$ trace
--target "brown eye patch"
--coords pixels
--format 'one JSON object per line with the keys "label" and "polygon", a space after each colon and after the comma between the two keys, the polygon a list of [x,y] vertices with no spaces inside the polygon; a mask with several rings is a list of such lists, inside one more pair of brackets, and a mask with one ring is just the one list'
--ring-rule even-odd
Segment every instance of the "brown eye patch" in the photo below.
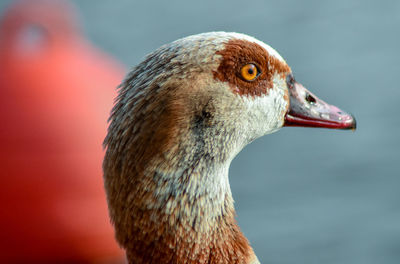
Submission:
{"label": "brown eye patch", "polygon": [[[290,72],[290,69],[286,63],[282,62],[268,53],[265,49],[256,43],[245,40],[237,39],[229,40],[225,45],[226,48],[215,53],[222,56],[220,64],[217,70],[213,73],[215,78],[224,82],[228,82],[233,91],[241,95],[260,96],[268,93],[268,89],[272,88],[273,84],[272,80],[275,73],[285,75]],[[249,64],[254,64],[258,66],[259,75],[251,81],[248,80],[242,76],[242,67]]]}

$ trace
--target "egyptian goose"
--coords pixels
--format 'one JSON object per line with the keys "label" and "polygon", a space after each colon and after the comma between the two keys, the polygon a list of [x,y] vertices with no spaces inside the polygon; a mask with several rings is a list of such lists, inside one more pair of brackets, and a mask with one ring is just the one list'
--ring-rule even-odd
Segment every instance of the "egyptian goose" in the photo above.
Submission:
{"label": "egyptian goose", "polygon": [[228,169],[232,160],[241,149],[255,139],[276,131],[283,126],[299,126],[354,129],[356,124],[353,117],[337,108],[325,103],[296,82],[290,68],[279,54],[265,43],[243,34],[220,32],[212,32],[187,37],[163,46],[149,55],[130,72],[119,88],[119,94],[111,114],[108,132],[104,142],[106,153],[103,165],[105,185],[110,215],[115,228],[117,240],[125,250],[129,263],[259,263],[248,241],[241,232],[235,220],[235,212],[228,177]]}

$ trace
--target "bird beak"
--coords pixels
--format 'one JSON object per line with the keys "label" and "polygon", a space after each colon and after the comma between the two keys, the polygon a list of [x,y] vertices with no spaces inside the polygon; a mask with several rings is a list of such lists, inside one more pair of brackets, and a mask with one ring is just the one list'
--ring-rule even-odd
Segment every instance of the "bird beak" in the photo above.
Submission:
{"label": "bird beak", "polygon": [[290,102],[289,110],[286,114],[285,119],[284,126],[316,127],[336,129],[356,129],[356,120],[352,115],[347,113],[332,105],[330,105],[320,99],[310,92],[302,85],[294,80],[293,76],[289,75],[287,79]]}

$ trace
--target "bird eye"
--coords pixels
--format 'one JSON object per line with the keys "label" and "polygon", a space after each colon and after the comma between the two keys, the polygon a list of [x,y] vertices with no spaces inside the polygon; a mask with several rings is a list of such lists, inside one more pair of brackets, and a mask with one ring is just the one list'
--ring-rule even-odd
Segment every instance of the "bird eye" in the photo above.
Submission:
{"label": "bird eye", "polygon": [[260,73],[256,65],[251,63],[249,64],[247,64],[242,67],[240,73],[241,73],[241,77],[246,81],[253,81],[257,78]]}

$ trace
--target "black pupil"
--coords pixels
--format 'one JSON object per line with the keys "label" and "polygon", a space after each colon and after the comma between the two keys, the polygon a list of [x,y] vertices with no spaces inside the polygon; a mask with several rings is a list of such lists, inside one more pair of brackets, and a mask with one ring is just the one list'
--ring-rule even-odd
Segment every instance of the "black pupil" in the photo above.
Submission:
{"label": "black pupil", "polygon": [[248,71],[248,72],[251,76],[252,74],[253,76],[254,70],[253,68],[249,68]]}

